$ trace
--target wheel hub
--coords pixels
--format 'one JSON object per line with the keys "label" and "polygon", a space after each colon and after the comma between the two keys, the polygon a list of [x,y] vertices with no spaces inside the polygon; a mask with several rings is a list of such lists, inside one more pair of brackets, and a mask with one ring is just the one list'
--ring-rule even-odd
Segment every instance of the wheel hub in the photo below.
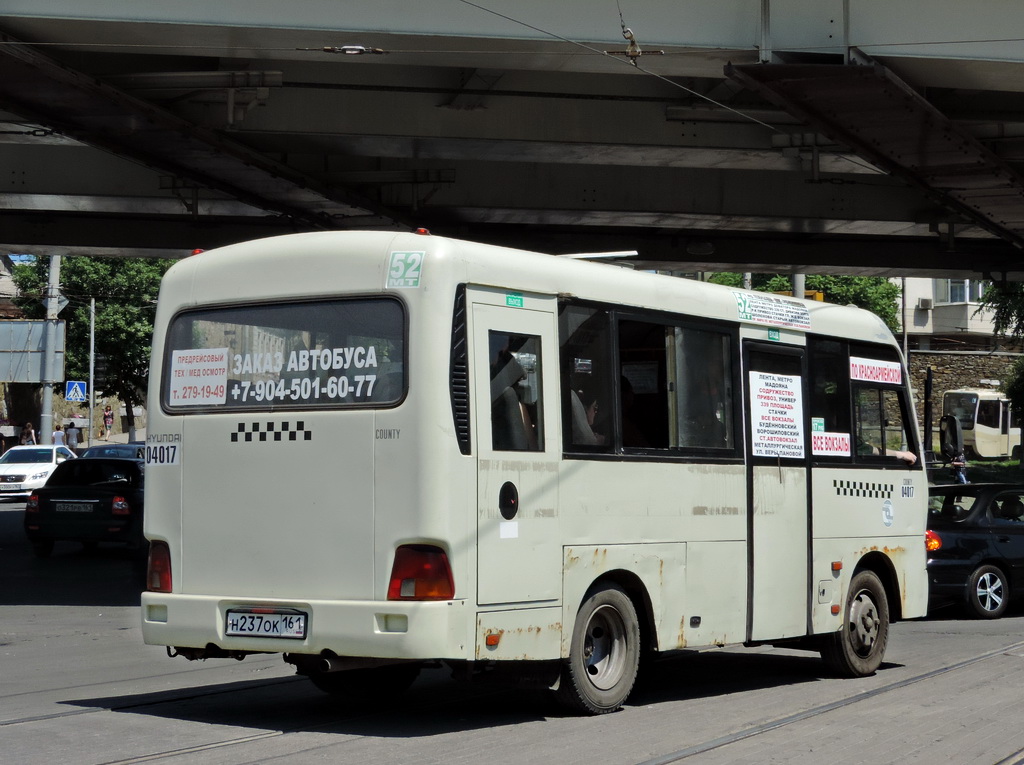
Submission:
{"label": "wheel hub", "polygon": [[991,573],[985,573],[978,581],[976,592],[978,600],[982,607],[987,611],[995,611],[1001,605],[1003,598],[1003,588],[1001,579],[997,576]]}
{"label": "wheel hub", "polygon": [[876,605],[868,592],[862,591],[851,601],[850,614],[850,627],[853,638],[852,642],[858,654],[864,656],[870,653],[879,636],[880,619]]}

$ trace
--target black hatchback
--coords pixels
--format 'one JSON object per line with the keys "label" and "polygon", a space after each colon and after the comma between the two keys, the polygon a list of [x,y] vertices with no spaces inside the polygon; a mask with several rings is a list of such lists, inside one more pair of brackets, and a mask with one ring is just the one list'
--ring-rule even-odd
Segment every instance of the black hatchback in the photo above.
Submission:
{"label": "black hatchback", "polygon": [[134,459],[102,458],[81,458],[60,463],[43,487],[32,492],[25,506],[24,527],[37,557],[50,556],[56,541],[65,540],[78,541],[90,548],[101,542],[117,542],[144,550],[143,523],[143,461]]}
{"label": "black hatchback", "polygon": [[951,603],[963,604],[971,615],[981,618],[997,618],[1003,615],[1011,600],[1024,596],[1024,484],[978,484],[931,486],[926,546],[928,551],[929,605],[936,606]]}

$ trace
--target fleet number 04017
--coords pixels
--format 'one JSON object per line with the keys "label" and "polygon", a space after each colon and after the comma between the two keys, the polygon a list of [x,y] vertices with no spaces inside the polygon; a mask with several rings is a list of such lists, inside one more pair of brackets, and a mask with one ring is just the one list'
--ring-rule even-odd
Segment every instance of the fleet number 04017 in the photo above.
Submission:
{"label": "fleet number 04017", "polygon": [[180,447],[176,444],[171,444],[167,445],[146,445],[146,463],[160,465],[178,464],[180,457]]}

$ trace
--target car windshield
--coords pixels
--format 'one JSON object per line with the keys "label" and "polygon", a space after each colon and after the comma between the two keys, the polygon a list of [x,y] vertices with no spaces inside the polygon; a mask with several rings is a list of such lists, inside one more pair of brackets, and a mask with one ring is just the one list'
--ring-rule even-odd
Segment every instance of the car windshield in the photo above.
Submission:
{"label": "car windshield", "polygon": [[12,449],[0,456],[0,463],[13,464],[40,463],[51,463],[53,460],[53,450],[46,448],[40,448],[36,449]]}
{"label": "car windshield", "polygon": [[138,484],[142,481],[140,468],[134,462],[123,460],[77,459],[62,463],[54,472],[47,482],[47,487],[91,486],[103,484],[117,484],[133,486]]}
{"label": "car windshield", "polygon": [[961,521],[969,515],[977,497],[971,494],[955,492],[932,494],[929,499],[929,517],[955,521]]}
{"label": "car windshield", "polygon": [[81,456],[89,458],[98,457],[108,457],[138,459],[144,458],[144,447],[132,445],[105,445],[92,447],[83,452]]}

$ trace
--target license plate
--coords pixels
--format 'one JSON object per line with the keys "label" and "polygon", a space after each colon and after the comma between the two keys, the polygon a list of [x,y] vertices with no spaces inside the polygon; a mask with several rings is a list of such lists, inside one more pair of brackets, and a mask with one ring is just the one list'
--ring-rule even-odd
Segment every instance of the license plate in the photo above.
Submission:
{"label": "license plate", "polygon": [[92,504],[82,503],[60,502],[55,502],[55,512],[64,512],[87,513],[92,512],[93,508]]}
{"label": "license plate", "polygon": [[21,490],[21,484],[2,484],[0,487],[0,491],[16,491]]}
{"label": "license plate", "polygon": [[295,609],[241,608],[227,611],[225,634],[229,636],[268,637],[295,639],[304,639],[306,635],[306,613]]}

